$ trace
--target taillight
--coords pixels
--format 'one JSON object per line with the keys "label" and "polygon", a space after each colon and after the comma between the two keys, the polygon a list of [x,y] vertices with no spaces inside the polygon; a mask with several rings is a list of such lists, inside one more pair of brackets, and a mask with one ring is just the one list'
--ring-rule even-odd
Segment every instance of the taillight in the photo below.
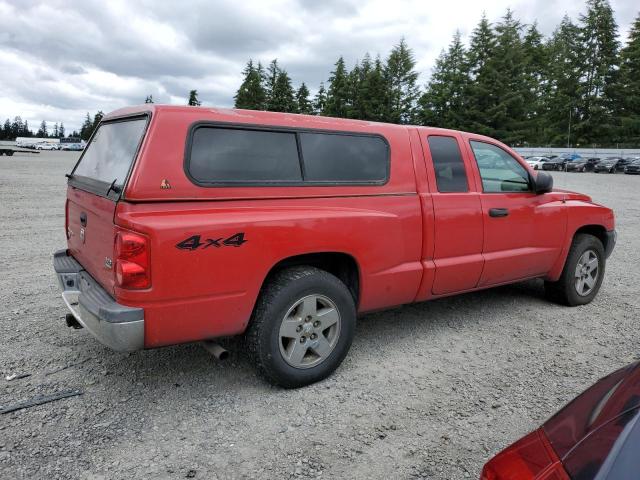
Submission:
{"label": "taillight", "polygon": [[116,281],[118,286],[122,288],[135,289],[145,289],[151,286],[150,264],[149,257],[149,243],[147,237],[133,232],[122,230],[116,233],[115,248],[115,253],[116,257],[115,266]]}

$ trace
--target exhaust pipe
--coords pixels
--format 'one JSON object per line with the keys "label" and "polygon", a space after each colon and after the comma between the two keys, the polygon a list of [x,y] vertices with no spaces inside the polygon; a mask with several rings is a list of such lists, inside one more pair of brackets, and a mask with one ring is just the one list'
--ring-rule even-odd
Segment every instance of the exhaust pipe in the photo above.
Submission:
{"label": "exhaust pipe", "polygon": [[82,329],[83,327],[77,320],[73,314],[69,313],[67,313],[65,317],[65,320],[68,327],[75,329]]}
{"label": "exhaust pipe", "polygon": [[229,352],[224,348],[217,343],[208,340],[202,342],[202,346],[218,360],[221,361],[226,360],[229,356]]}

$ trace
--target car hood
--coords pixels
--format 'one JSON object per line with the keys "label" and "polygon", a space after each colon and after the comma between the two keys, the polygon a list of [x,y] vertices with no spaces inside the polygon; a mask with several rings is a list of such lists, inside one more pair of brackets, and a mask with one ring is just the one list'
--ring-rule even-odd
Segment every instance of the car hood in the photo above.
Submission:
{"label": "car hood", "polygon": [[543,429],[554,449],[560,458],[564,457],[579,443],[602,427],[628,412],[632,412],[640,408],[640,362],[636,362],[601,379],[572,401],[544,424]]}
{"label": "car hood", "polygon": [[[640,457],[637,453],[637,443],[640,439],[640,425],[638,421],[638,410],[640,406],[640,362],[636,362],[603,378],[576,398],[543,425],[543,430],[553,449],[572,478],[630,478],[629,472],[638,472]],[[627,474],[608,477],[605,472],[627,467]]]}

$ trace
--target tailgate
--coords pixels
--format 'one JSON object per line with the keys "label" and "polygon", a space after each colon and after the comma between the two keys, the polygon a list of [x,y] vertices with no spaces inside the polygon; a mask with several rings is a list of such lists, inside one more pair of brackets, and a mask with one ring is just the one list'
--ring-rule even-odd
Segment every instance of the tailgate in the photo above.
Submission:
{"label": "tailgate", "polygon": [[69,177],[66,208],[68,248],[70,253],[100,285],[111,294],[114,290],[115,278],[113,266],[115,234],[114,217],[117,204],[136,156],[141,145],[148,121],[148,116],[137,116],[104,122],[100,124]]}
{"label": "tailgate", "polygon": [[68,246],[69,252],[102,287],[112,294],[115,280],[112,262],[114,251],[114,214],[116,206],[115,201],[72,187],[68,187],[67,204]]}

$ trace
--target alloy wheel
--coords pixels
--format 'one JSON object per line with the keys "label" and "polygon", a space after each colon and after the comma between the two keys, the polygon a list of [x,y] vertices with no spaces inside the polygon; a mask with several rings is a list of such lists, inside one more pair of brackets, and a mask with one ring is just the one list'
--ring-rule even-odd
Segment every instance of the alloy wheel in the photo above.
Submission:
{"label": "alloy wheel", "polygon": [[338,309],[333,301],[322,295],[309,295],[297,301],[291,306],[282,320],[279,332],[279,342],[280,352],[286,363],[295,368],[304,369],[314,367],[326,360],[334,349],[340,336],[341,318]]}
{"label": "alloy wheel", "polygon": [[580,257],[577,264],[574,277],[575,277],[575,289],[580,296],[587,296],[593,291],[596,286],[600,272],[598,255],[593,250],[589,249],[584,252]]}

